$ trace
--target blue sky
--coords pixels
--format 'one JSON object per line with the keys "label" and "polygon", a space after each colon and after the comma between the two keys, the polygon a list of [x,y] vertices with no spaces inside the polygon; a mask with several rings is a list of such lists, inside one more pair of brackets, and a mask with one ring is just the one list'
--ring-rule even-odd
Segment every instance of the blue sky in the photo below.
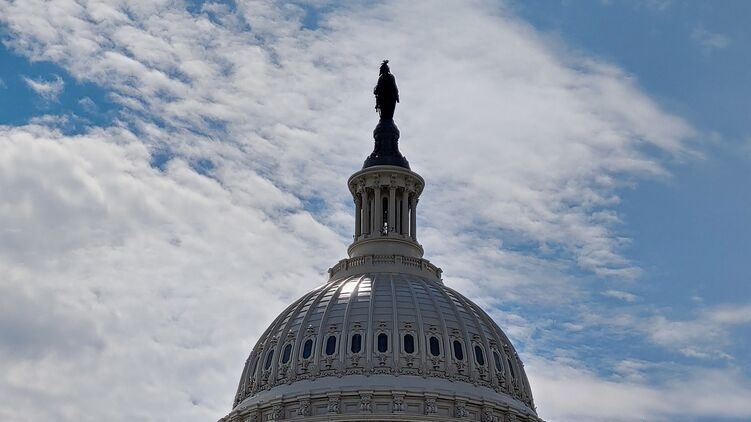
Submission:
{"label": "blue sky", "polygon": [[421,241],[430,260],[444,270],[445,281],[485,307],[522,352],[541,416],[549,421],[750,420],[751,348],[751,196],[745,182],[751,175],[751,100],[748,1],[540,1],[411,3],[135,2],[125,7],[116,1],[44,3],[0,1],[0,191],[0,222],[0,374],[0,420],[87,420],[95,415],[115,420],[205,420],[226,415],[243,361],[263,329],[288,303],[325,280],[325,270],[346,253],[353,216],[345,181],[372,148],[372,88],[381,58],[389,58],[403,97],[396,114],[402,134],[400,148],[429,185],[420,203]]}

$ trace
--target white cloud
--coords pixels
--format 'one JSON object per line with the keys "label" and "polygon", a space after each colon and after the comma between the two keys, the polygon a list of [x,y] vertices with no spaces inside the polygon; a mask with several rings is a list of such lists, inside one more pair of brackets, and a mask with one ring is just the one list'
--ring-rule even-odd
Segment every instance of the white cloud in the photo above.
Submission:
{"label": "white cloud", "polygon": [[611,289],[601,293],[605,296],[611,297],[622,300],[628,302],[635,302],[639,297],[636,295],[628,292],[612,289]]}
{"label": "white cloud", "polygon": [[[557,359],[552,361],[531,360],[525,365],[535,392],[540,414],[549,422],[578,421],[587,422],[668,421],[701,417],[715,420],[728,418],[745,419],[751,417],[751,404],[747,399],[751,393],[751,383],[737,369],[693,369],[675,377],[657,381],[652,377],[636,379],[612,379],[603,377],[584,367],[568,360]],[[640,366],[647,373],[656,370],[652,365]]]}
{"label": "white cloud", "polygon": [[691,34],[691,38],[702,47],[708,49],[722,49],[727,47],[731,40],[724,34],[712,32],[698,26]]}
{"label": "white cloud", "polygon": [[83,98],[79,99],[78,103],[86,112],[91,113],[96,113],[100,110],[99,109],[95,102],[89,97],[81,97]]}
{"label": "white cloud", "polygon": [[57,75],[52,75],[55,77],[51,80],[47,80],[39,78],[33,79],[24,76],[23,79],[29,88],[47,102],[53,102],[57,100],[64,89],[65,83],[61,77]]}
{"label": "white cloud", "polygon": [[736,357],[724,352],[725,348],[733,343],[735,330],[751,326],[751,305],[746,304],[716,306],[699,310],[693,318],[669,318],[660,311],[643,312],[642,316],[634,312],[601,313],[587,312],[579,315],[580,321],[589,328],[606,327],[614,333],[639,337],[645,336],[653,344],[689,357],[708,359],[712,360],[735,359]]}

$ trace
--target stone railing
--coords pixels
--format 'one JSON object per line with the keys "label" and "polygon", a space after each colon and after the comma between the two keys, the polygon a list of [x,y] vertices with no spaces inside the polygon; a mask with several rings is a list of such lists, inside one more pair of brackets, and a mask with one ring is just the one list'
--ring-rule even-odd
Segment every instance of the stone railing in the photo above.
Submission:
{"label": "stone railing", "polygon": [[425,259],[410,257],[399,255],[365,255],[347,259],[343,259],[328,270],[329,275],[332,280],[342,276],[346,276],[373,271],[374,272],[392,272],[413,274],[441,282],[442,270]]}

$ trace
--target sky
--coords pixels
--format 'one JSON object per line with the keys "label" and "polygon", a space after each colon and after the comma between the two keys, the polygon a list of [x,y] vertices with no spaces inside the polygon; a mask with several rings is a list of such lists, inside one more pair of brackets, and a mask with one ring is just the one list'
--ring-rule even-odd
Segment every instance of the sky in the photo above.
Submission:
{"label": "sky", "polygon": [[549,421],[751,421],[751,224],[750,168],[751,158],[750,3],[743,1],[516,1],[309,2],[161,0],[0,0],[0,421],[215,421],[229,412],[245,359],[262,331],[293,300],[326,281],[326,270],[344,256],[352,235],[353,207],[345,182],[372,149],[371,131],[377,122],[372,94],[381,60],[388,58],[401,90],[395,117],[401,131],[400,148],[427,183],[418,208],[419,235],[429,260],[444,270],[444,282],[479,303],[511,338],[525,364],[540,416]]}

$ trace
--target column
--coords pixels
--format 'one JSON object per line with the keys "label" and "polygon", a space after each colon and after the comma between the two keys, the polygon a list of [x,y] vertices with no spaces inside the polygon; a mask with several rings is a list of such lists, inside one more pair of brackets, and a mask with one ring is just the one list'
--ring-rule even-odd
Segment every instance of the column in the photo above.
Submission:
{"label": "column", "polygon": [[416,229],[417,231],[416,222],[416,210],[417,202],[416,198],[412,198],[410,202],[410,230],[411,238],[416,241]]}
{"label": "column", "polygon": [[355,197],[355,240],[360,237],[362,230],[362,201],[360,196]]}
{"label": "column", "polygon": [[381,235],[383,227],[383,211],[381,191],[380,185],[374,189],[375,214],[374,225],[372,232],[375,235]]}
{"label": "column", "polygon": [[369,234],[370,208],[370,205],[368,201],[368,196],[367,191],[364,187],[361,192],[361,207],[363,211],[362,219],[361,234],[365,235]]}
{"label": "column", "polygon": [[408,235],[409,231],[408,230],[408,225],[407,221],[409,214],[409,208],[408,210],[409,202],[409,191],[405,188],[402,192],[402,200],[401,215],[400,224],[401,222],[400,233],[403,235]]}
{"label": "column", "polygon": [[396,187],[391,186],[389,190],[389,194],[388,225],[388,232],[390,233],[395,232],[396,224]]}

